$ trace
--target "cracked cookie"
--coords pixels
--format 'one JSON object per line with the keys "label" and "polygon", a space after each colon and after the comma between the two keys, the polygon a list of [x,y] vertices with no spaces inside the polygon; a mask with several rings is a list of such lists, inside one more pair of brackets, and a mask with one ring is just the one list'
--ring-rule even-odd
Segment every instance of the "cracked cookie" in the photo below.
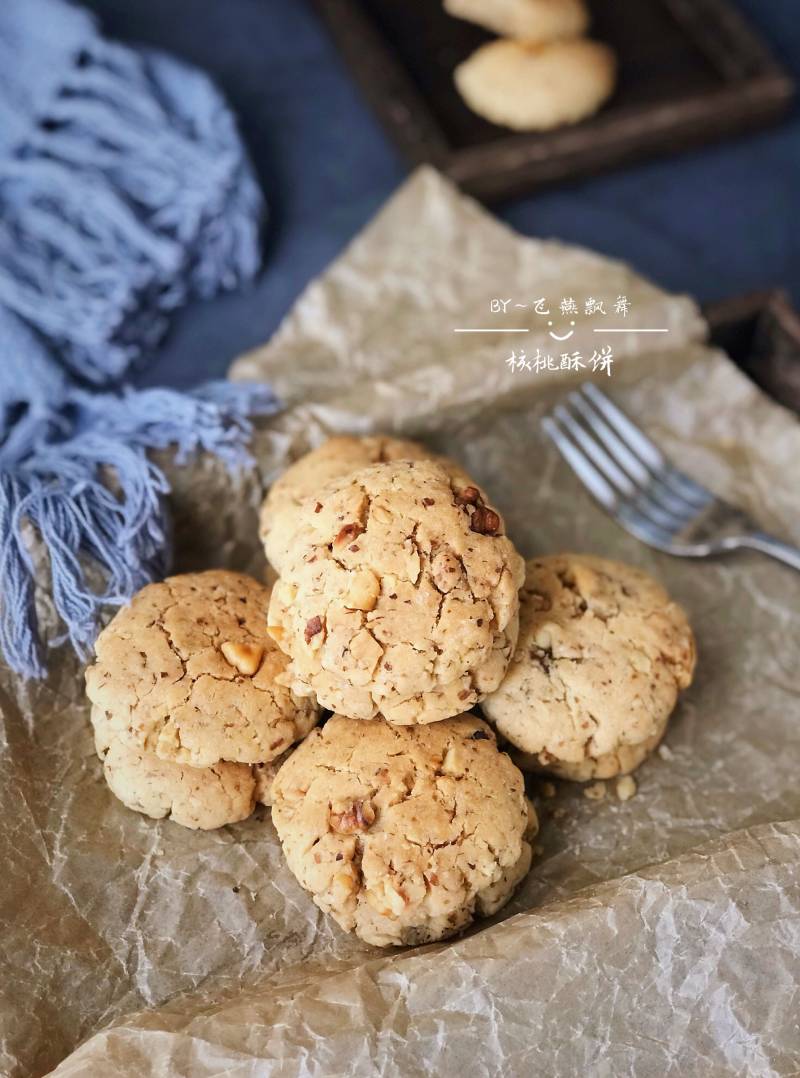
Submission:
{"label": "cracked cookie", "polygon": [[445,10],[453,16],[476,23],[501,36],[523,39],[527,42],[541,44],[561,39],[577,37],[585,33],[589,25],[589,14],[585,0],[444,0]]}
{"label": "cracked cookie", "polygon": [[96,640],[96,661],[85,672],[88,698],[106,713],[112,729],[124,743],[170,761],[204,768],[225,761],[253,764],[271,761],[308,733],[318,720],[317,704],[307,695],[298,698],[279,681],[288,661],[265,632],[265,613],[271,596],[268,589],[250,577],[220,569],[172,577],[141,589],[129,605],[121,609]]}
{"label": "cracked cookie", "polygon": [[268,631],[293,661],[281,680],[299,694],[314,694],[322,706],[354,718],[371,719],[379,715],[396,724],[430,723],[461,713],[499,686],[513,652],[518,630],[518,591],[524,576],[524,563],[505,534],[502,520],[475,485],[462,486],[438,463],[427,460],[376,464],[330,484],[302,505],[302,518],[281,577],[272,591]]}
{"label": "cracked cookie", "polygon": [[261,509],[259,532],[268,561],[279,572],[288,555],[298,525],[301,504],[329,482],[349,475],[372,464],[406,459],[411,460],[437,459],[452,474],[468,485],[469,479],[454,462],[436,456],[417,442],[385,436],[364,436],[342,435],[333,437],[317,448],[296,460],[271,486]]}
{"label": "cracked cookie", "polygon": [[131,746],[116,736],[103,709],[95,706],[91,710],[97,753],[103,764],[105,777],[111,791],[125,806],[155,819],[170,818],[174,822],[191,829],[211,830],[246,819],[251,815],[257,798],[257,780],[252,767],[246,764],[221,762],[209,767],[199,768],[160,759],[154,754]]}
{"label": "cracked cookie", "polygon": [[466,715],[422,727],[395,727],[380,719],[367,724],[336,715],[309,736],[280,770],[274,784],[272,817],[291,871],[321,909],[332,916],[342,928],[377,946],[422,944],[451,936],[478,916],[493,914],[507,901],[531,864],[530,839],[536,832],[536,815],[524,795],[523,776],[506,755],[498,750],[492,730],[476,716]]}
{"label": "cracked cookie", "polygon": [[580,781],[629,773],[658,746],[679,693],[691,683],[696,657],[694,638],[684,612],[655,581],[638,569],[596,557],[567,554],[530,560],[520,598],[520,633],[514,657],[502,686],[483,701],[481,708],[502,735],[519,751],[513,757],[525,769],[549,771],[564,778]]}

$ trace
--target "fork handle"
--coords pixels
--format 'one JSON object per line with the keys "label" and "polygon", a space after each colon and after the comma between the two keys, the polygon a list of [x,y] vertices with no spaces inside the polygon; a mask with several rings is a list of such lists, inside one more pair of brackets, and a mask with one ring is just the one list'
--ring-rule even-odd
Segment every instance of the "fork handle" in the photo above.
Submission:
{"label": "fork handle", "polygon": [[800,571],[800,550],[763,532],[755,532],[744,536],[740,539],[736,545],[762,552]]}

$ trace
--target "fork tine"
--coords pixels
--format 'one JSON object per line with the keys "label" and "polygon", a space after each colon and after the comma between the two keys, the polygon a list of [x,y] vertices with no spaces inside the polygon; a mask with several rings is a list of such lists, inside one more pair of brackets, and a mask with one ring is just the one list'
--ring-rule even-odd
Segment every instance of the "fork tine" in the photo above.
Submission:
{"label": "fork tine", "polygon": [[659,527],[642,514],[636,512],[631,506],[621,505],[612,515],[623,528],[640,540],[659,549],[670,550],[673,546],[674,539],[671,532]]}
{"label": "fork tine", "polygon": [[671,540],[670,534],[659,527],[642,514],[637,512],[630,506],[622,503],[614,490],[585,454],[562,430],[557,419],[552,416],[542,418],[543,429],[580,480],[621,527],[642,541],[657,548],[669,549]]}
{"label": "fork tine", "polygon": [[562,431],[553,417],[547,416],[542,419],[542,426],[544,431],[579,478],[587,488],[608,512],[615,513],[618,503],[617,494],[595,467]]}
{"label": "fork tine", "polygon": [[618,466],[601,445],[585,431],[563,405],[557,405],[553,413],[571,437],[580,447],[593,464],[597,466],[618,491],[627,497],[634,497],[637,488],[628,475]]}
{"label": "fork tine", "polygon": [[650,469],[659,473],[680,495],[702,507],[707,505],[712,496],[707,490],[673,466],[653,442],[594,384],[587,382],[580,388],[626,443],[634,450]]}
{"label": "fork tine", "polygon": [[589,427],[625,470],[640,486],[649,482],[651,475],[649,471],[611,428],[594,408],[586,397],[577,392],[571,392],[567,399],[580,414]]}
{"label": "fork tine", "polygon": [[663,482],[646,467],[629,447],[608,424],[589,399],[578,392],[572,392],[567,399],[580,414],[586,424],[603,446],[619,463],[641,488],[645,488],[652,503],[673,517],[672,526],[687,524],[698,512],[698,503],[689,501]]}
{"label": "fork tine", "polygon": [[[646,489],[639,487],[612,459],[601,442],[585,431],[576,418],[564,406],[560,405],[554,409],[555,416],[574,442],[582,449],[585,455],[615,488],[624,501],[649,519],[649,522],[669,532],[679,531],[686,523],[685,516],[678,516],[668,511],[651,497]],[[645,472],[645,476],[649,479],[649,473]]]}

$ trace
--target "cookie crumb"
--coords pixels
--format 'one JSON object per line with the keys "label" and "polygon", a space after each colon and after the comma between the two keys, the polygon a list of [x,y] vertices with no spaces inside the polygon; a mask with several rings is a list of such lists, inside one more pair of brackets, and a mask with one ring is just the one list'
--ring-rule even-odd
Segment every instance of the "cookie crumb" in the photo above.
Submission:
{"label": "cookie crumb", "polygon": [[605,796],[606,792],[606,786],[604,782],[596,782],[584,788],[583,793],[586,798],[596,801],[602,800]]}
{"label": "cookie crumb", "polygon": [[635,781],[630,775],[619,777],[616,783],[616,794],[619,801],[624,802],[633,797],[637,791],[637,786]]}
{"label": "cookie crumb", "polygon": [[542,783],[541,788],[541,793],[543,797],[551,799],[557,796],[557,790],[555,784],[551,782],[547,781]]}
{"label": "cookie crumb", "polygon": [[674,758],[674,754],[670,748],[666,744],[662,744],[658,749],[658,753],[661,759],[667,762],[671,762]]}

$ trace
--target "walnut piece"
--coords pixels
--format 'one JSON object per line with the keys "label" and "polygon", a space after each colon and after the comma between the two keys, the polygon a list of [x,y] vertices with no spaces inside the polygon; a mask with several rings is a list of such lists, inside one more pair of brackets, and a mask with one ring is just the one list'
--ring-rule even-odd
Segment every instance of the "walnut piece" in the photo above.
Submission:
{"label": "walnut piece", "polygon": [[264,647],[260,645],[227,641],[221,644],[220,649],[227,662],[245,676],[252,676],[259,670],[264,653]]}
{"label": "walnut piece", "polygon": [[474,486],[467,486],[460,491],[456,496],[456,500],[463,505],[475,505],[480,503],[481,497],[479,489]]}
{"label": "walnut piece", "polygon": [[358,831],[367,831],[376,819],[375,809],[370,802],[355,801],[349,810],[341,812],[334,812],[330,814],[330,823],[333,830],[341,834],[351,834]]}
{"label": "walnut piece", "polygon": [[473,512],[470,523],[471,530],[479,534],[488,535],[496,535],[500,527],[500,517],[495,511],[486,507],[478,505]]}
{"label": "walnut piece", "polygon": [[408,899],[402,889],[397,886],[390,878],[386,877],[366,892],[365,896],[368,903],[381,917],[399,917],[403,912],[408,904]]}
{"label": "walnut piece", "polygon": [[350,543],[365,530],[359,522],[351,522],[343,526],[338,533],[334,541],[334,546],[340,546]]}
{"label": "walnut piece", "polygon": [[345,598],[345,605],[350,609],[359,610],[367,612],[371,611],[375,608],[380,592],[380,583],[375,573],[368,569],[364,569],[354,574]]}

